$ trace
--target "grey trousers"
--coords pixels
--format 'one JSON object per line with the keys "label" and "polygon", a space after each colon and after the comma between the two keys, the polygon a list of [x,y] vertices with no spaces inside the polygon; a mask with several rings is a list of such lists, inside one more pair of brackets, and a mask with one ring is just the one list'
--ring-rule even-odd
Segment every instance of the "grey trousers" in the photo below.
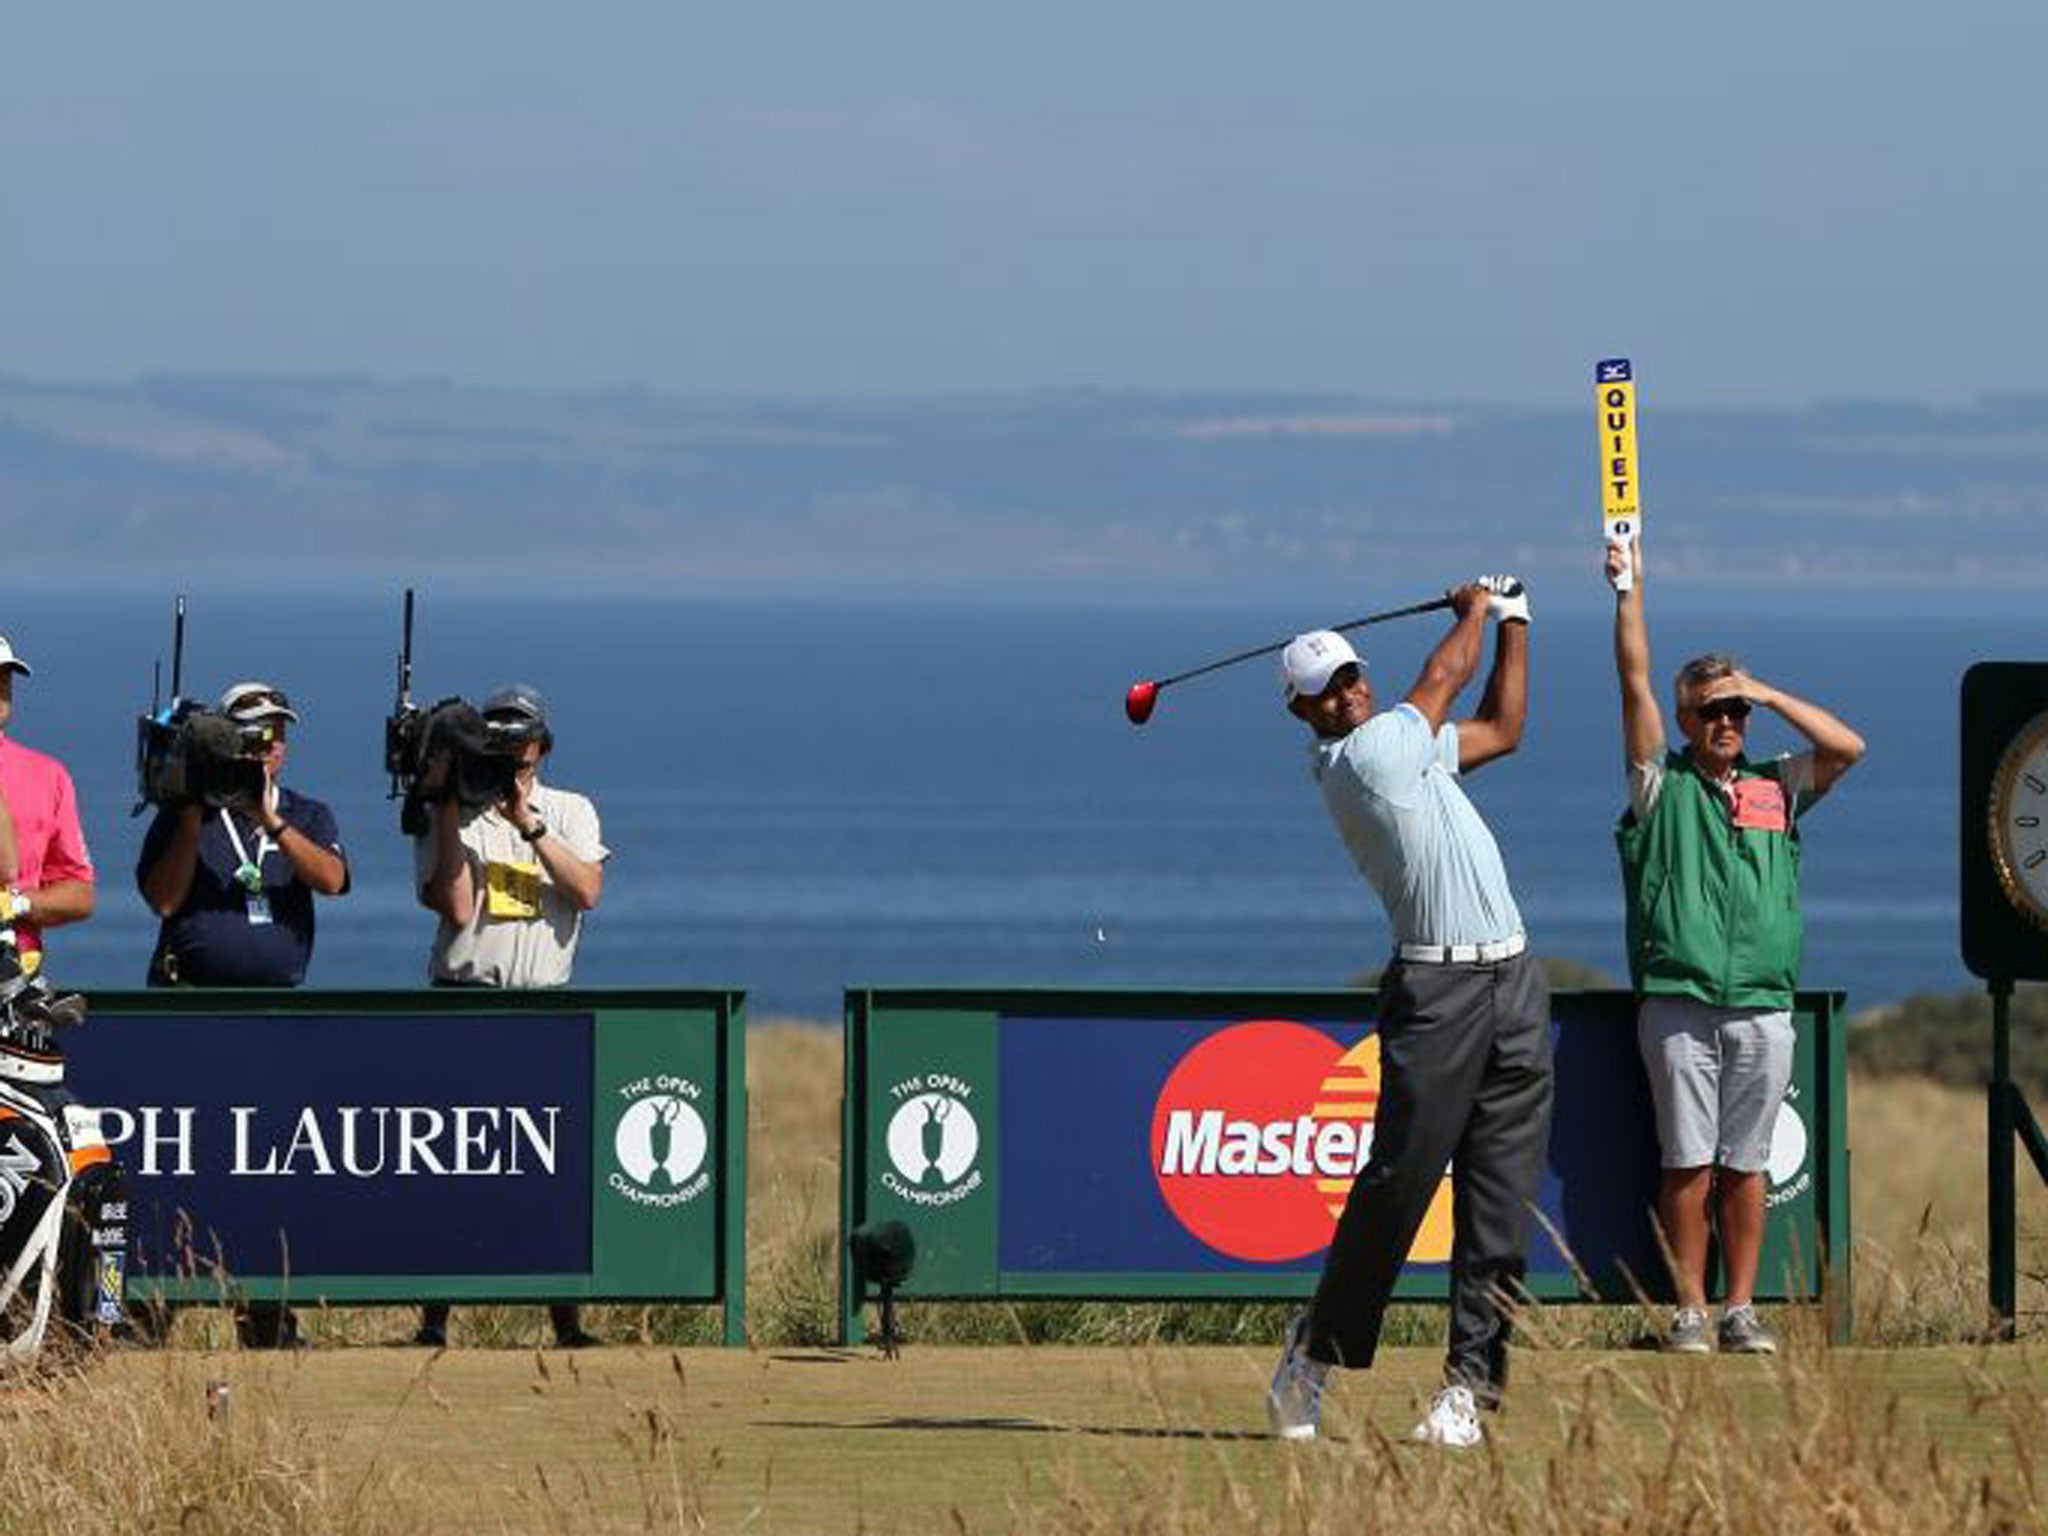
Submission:
{"label": "grey trousers", "polygon": [[1336,1229],[1310,1313],[1307,1350],[1311,1358],[1358,1369],[1372,1364],[1392,1288],[1448,1164],[1455,1180],[1447,1382],[1467,1384],[1482,1403],[1496,1404],[1506,1385],[1509,1319],[1499,1301],[1523,1276],[1532,1205],[1547,1146],[1552,1093],[1550,1010],[1546,983],[1532,954],[1489,965],[1424,965],[1396,962],[1385,974],[1378,1028],[1381,1039],[1381,1091],[1370,1159],[1354,1183]]}

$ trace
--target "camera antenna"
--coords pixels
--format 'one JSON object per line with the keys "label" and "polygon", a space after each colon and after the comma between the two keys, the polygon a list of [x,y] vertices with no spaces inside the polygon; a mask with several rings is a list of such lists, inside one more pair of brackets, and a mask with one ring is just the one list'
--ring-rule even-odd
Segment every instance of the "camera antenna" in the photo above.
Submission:
{"label": "camera antenna", "polygon": [[152,694],[150,712],[138,721],[136,756],[137,798],[130,815],[139,815],[147,805],[157,800],[154,787],[167,759],[177,749],[178,725],[188,704],[182,697],[182,669],[187,599],[180,593],[174,599],[174,630],[170,702],[163,703],[163,668],[160,654],[152,663]]}
{"label": "camera antenna", "polygon": [[186,617],[186,598],[182,593],[175,597],[174,620],[174,637],[171,686],[173,702],[182,697],[182,662]]}
{"label": "camera antenna", "polygon": [[402,616],[402,639],[397,664],[397,698],[392,715],[386,720],[385,763],[391,780],[387,798],[395,799],[409,790],[410,765],[413,753],[413,733],[419,714],[410,694],[411,682],[415,603],[414,589],[408,587],[404,593]]}
{"label": "camera antenna", "polygon": [[411,705],[410,691],[414,619],[414,590],[408,587],[404,592],[402,630],[402,643],[398,664],[398,695],[400,708]]}

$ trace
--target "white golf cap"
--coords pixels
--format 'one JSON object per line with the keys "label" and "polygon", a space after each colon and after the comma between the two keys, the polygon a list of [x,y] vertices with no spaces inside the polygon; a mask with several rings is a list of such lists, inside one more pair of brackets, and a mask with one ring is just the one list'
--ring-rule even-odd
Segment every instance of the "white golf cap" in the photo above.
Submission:
{"label": "white golf cap", "polygon": [[1299,634],[1286,646],[1281,655],[1281,672],[1284,696],[1291,704],[1296,698],[1319,696],[1328,686],[1333,675],[1343,666],[1364,664],[1343,634],[1328,629]]}
{"label": "white golf cap", "polygon": [[220,710],[237,723],[245,724],[277,719],[296,723],[299,719],[282,690],[268,683],[257,681],[244,681],[231,686],[221,695]]}
{"label": "white golf cap", "polygon": [[17,656],[7,638],[0,635],[0,670],[13,670],[25,675],[32,675],[32,670],[28,664]]}

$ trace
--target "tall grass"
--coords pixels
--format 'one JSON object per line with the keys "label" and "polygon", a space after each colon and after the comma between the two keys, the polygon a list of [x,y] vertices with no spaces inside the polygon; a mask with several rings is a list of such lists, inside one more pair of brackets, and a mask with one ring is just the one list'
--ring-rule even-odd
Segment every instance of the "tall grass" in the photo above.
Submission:
{"label": "tall grass", "polygon": [[[0,1533],[66,1536],[138,1531],[382,1534],[403,1531],[1036,1531],[1186,1536],[1219,1531],[1593,1532],[1600,1536],[1765,1532],[1794,1536],[1943,1532],[2003,1536],[2048,1529],[2038,1362],[2004,1349],[1971,1366],[1944,1353],[1950,1384],[1935,1403],[1925,1373],[1892,1372],[1889,1357],[1832,1351],[1808,1318],[1789,1326],[1786,1352],[1774,1361],[1674,1361],[1644,1356],[1553,1356],[1526,1376],[1478,1452],[1425,1451],[1405,1440],[1406,1411],[1384,1400],[1417,1385],[1400,1367],[1345,1377],[1318,1445],[1287,1446],[1249,1434],[1254,1394],[1228,1352],[1140,1351],[1112,1371],[1075,1368],[1075,1354],[975,1356],[976,1370],[925,1366],[892,1398],[885,1385],[902,1367],[821,1375],[815,1366],[733,1363],[715,1385],[693,1386],[704,1360],[644,1359],[634,1371],[535,1358],[521,1383],[517,1357],[473,1355],[467,1376],[446,1356],[382,1374],[385,1395],[337,1412],[349,1378],[282,1360],[216,1359],[179,1351],[113,1369],[48,1377],[0,1395]],[[205,1406],[216,1371],[235,1383],[225,1413]],[[783,1459],[746,1441],[782,1430]],[[871,1483],[847,1482],[841,1460],[858,1456]],[[500,1442],[478,1455],[480,1425]],[[750,1407],[726,1416],[736,1386]]]}
{"label": "tall grass", "polygon": [[[220,1357],[180,1350],[148,1356],[145,1369],[95,1369],[79,1358],[9,1379],[0,1397],[0,1536],[95,1536],[157,1531],[213,1536],[319,1533],[323,1536],[414,1536],[417,1532],[481,1529],[569,1533],[599,1529],[706,1530],[702,1498],[713,1468],[683,1424],[680,1360],[664,1393],[627,1391],[536,1358],[526,1391],[546,1415],[596,1425],[604,1455],[552,1456],[546,1419],[528,1432],[543,1438],[507,1480],[479,1480],[461,1453],[459,1419],[434,1378],[445,1357],[420,1355],[395,1392],[358,1417],[306,1411],[289,1358]],[[420,1447],[443,1445],[453,1469]]]}
{"label": "tall grass", "polygon": [[0,1532],[71,1533],[166,1531],[209,1533],[335,1530],[373,1536],[410,1529],[390,1478],[372,1473],[346,1480],[336,1475],[327,1447],[294,1421],[266,1387],[242,1385],[223,1395],[199,1357],[166,1353],[155,1379],[140,1391],[71,1364],[46,1367],[32,1376],[16,1373],[0,1396]]}
{"label": "tall grass", "polygon": [[1155,1465],[1127,1463],[1108,1481],[1070,1468],[1058,1498],[1019,1527],[1092,1536],[1186,1536],[1196,1532],[1270,1530],[1316,1535],[1365,1531],[1421,1531],[1436,1536],[1569,1532],[1577,1536],[1703,1536],[1707,1533],[1757,1533],[1770,1536],[2009,1536],[2048,1529],[2041,1394],[2031,1375],[2017,1388],[1984,1375],[1975,1377],[1971,1428],[1993,1450],[1989,1458],[1953,1452],[1916,1411],[1911,1396],[1826,1348],[1814,1328],[1793,1328],[1789,1350],[1769,1363],[1656,1362],[1653,1369],[1625,1369],[1609,1357],[1549,1401],[1516,1401],[1480,1449],[1460,1455],[1427,1451],[1371,1425],[1350,1425],[1346,1444],[1274,1448],[1288,1462],[1280,1476],[1258,1477],[1214,1451],[1189,1458],[1165,1477]]}
{"label": "tall grass", "polygon": [[[1866,1342],[1895,1345],[1968,1341],[1989,1329],[1987,1248],[1988,1228],[1984,1093],[1913,1077],[1856,1075],[1849,1085],[1857,1337]],[[2023,1159],[2018,1173],[2019,1211],[2020,1324],[2022,1333],[2037,1332],[2048,1317],[2048,1191]]]}

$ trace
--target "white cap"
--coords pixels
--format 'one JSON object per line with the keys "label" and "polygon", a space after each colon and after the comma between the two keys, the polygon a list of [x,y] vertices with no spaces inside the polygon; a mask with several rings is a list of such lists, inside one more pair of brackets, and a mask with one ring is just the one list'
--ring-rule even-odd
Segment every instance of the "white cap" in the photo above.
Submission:
{"label": "white cap", "polygon": [[1319,630],[1296,636],[1282,651],[1281,670],[1284,697],[1291,703],[1297,698],[1318,696],[1327,688],[1333,674],[1345,665],[1363,665],[1362,661],[1346,638],[1335,630]]}
{"label": "white cap", "polygon": [[0,635],[0,670],[15,670],[24,675],[32,675],[32,670],[28,664],[17,656],[7,638]]}
{"label": "white cap", "polygon": [[222,712],[236,722],[244,724],[279,719],[297,723],[300,718],[291,707],[285,694],[273,685],[258,681],[244,681],[231,686],[222,694],[219,706]]}

